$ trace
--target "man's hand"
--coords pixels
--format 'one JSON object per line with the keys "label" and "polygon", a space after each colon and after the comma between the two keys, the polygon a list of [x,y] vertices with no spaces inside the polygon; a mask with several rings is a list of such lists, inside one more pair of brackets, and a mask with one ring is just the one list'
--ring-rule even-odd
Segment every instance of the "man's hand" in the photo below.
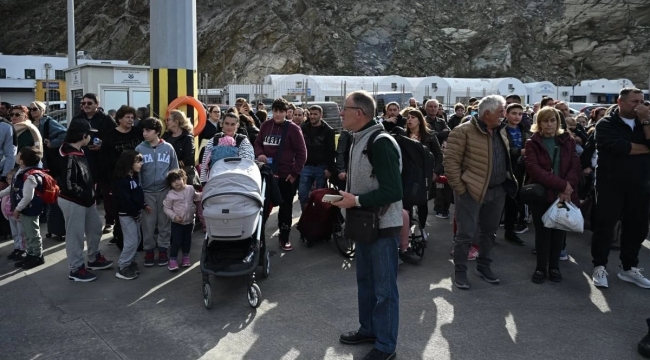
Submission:
{"label": "man's hand", "polygon": [[583,169],[583,173],[587,175],[591,174],[593,171],[591,167],[586,167],[588,168]]}
{"label": "man's hand", "polygon": [[295,178],[291,175],[288,175],[286,179],[286,181],[288,181],[293,184],[295,182]]}
{"label": "man's hand", "polygon": [[182,222],[182,218],[180,216],[176,216],[174,219],[174,222],[178,223]]}
{"label": "man's hand", "polygon": [[43,139],[43,143],[49,148],[52,148],[51,144],[49,139]]}
{"label": "man's hand", "polygon": [[19,220],[20,218],[20,214],[21,214],[19,210],[17,209],[15,209],[13,213],[14,218],[15,220]]}
{"label": "man's hand", "polygon": [[339,180],[345,180],[347,176],[348,175],[344,172],[340,172],[338,176]]}
{"label": "man's hand", "polygon": [[396,123],[396,117],[390,117],[392,118],[388,118],[383,121],[385,121],[393,123]]}
{"label": "man's hand", "polygon": [[101,143],[100,145],[96,145],[92,144],[94,145],[90,145],[89,144],[88,149],[94,151],[99,151],[101,148]]}
{"label": "man's hand", "polygon": [[151,214],[153,210],[152,209],[152,208],[147,205],[144,209],[147,214]]}
{"label": "man's hand", "polygon": [[331,175],[330,171],[326,169],[325,171],[324,169],[325,178],[328,179],[332,176]]}
{"label": "man's hand", "polygon": [[525,156],[525,149],[521,149],[520,155],[523,156]]}
{"label": "man's hand", "polygon": [[648,120],[650,120],[650,107],[643,105],[645,104],[639,104],[635,109],[636,114],[639,120],[643,121]]}
{"label": "man's hand", "polygon": [[267,163],[267,159],[268,160],[266,156],[264,155],[259,155],[257,159],[258,161],[263,163]]}
{"label": "man's hand", "polygon": [[355,195],[344,191],[339,191],[339,194],[343,196],[343,199],[340,201],[332,202],[332,205],[342,208],[349,209],[347,208],[352,208],[356,206]]}

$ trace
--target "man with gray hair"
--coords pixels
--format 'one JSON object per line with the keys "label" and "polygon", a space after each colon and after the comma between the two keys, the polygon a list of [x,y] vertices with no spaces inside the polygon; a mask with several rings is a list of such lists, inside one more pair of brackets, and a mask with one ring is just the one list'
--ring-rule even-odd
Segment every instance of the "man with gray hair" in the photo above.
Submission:
{"label": "man with gray hair", "polygon": [[394,139],[385,132],[382,125],[373,120],[376,106],[371,94],[365,91],[358,91],[348,94],[341,113],[343,120],[342,126],[353,133],[353,143],[349,158],[347,184],[347,192],[341,191],[342,199],[332,204],[347,209],[346,237],[352,233],[352,208],[357,208],[378,213],[379,219],[376,234],[373,238],[364,234],[349,236],[356,242],[355,257],[358,291],[359,329],[340,335],[340,341],[345,344],[375,343],[373,350],[365,356],[364,360],[386,360],[395,358],[399,319],[399,296],[396,280],[398,268],[398,254],[399,238],[402,225],[402,191],[400,150]]}
{"label": "man with gray hair", "polygon": [[482,99],[478,107],[478,116],[456,127],[449,135],[443,163],[448,181],[455,193],[455,206],[457,226],[458,230],[454,245],[455,286],[461,289],[469,289],[467,273],[467,260],[470,243],[478,227],[480,249],[475,273],[486,281],[495,284],[501,281],[491,268],[491,253],[504,204],[506,195],[514,196],[517,190],[517,184],[511,167],[509,143],[507,137],[506,125],[500,121],[504,115],[505,99],[498,95],[491,95]]}

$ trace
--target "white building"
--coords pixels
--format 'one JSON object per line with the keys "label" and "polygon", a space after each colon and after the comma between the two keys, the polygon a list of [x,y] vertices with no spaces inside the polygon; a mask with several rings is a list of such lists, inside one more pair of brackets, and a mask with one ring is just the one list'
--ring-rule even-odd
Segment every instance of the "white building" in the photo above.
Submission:
{"label": "white building", "polygon": [[[16,104],[28,104],[36,99],[35,94],[38,80],[65,80],[64,70],[68,67],[68,57],[60,56],[16,55],[4,55],[0,54],[0,98],[4,101]],[[113,60],[102,60],[76,59],[79,65],[88,63],[95,64],[116,64],[127,65],[129,61]]]}
{"label": "white building", "polygon": [[553,83],[546,81],[541,82],[528,83],[524,84],[527,91],[526,99],[521,98],[523,103],[532,105],[533,104],[541,101],[544,96],[549,97],[558,98],[558,89]]}
{"label": "white building", "polygon": [[447,104],[451,94],[451,87],[448,81],[443,78],[436,76],[429,76],[427,77],[419,77],[407,78],[411,85],[413,95],[418,102],[422,104],[427,100],[432,98],[437,100],[442,104]]}

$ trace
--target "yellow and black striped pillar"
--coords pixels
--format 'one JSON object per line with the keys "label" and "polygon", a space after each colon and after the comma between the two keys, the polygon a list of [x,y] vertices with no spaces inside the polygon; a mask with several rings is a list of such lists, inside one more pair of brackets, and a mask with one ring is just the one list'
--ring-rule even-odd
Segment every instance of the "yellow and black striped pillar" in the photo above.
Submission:
{"label": "yellow and black striped pillar", "polygon": [[[169,103],[178,98],[186,95],[195,97],[198,93],[197,62],[196,0],[157,0],[149,2],[150,10],[150,48],[151,82],[151,107],[152,115],[157,117],[164,122]],[[197,124],[198,112],[191,106],[182,106],[178,109],[184,111],[193,122]]]}
{"label": "yellow and black striped pillar", "polygon": [[[197,70],[185,69],[152,68],[151,71],[151,108],[154,115],[163,121],[164,127],[165,115],[169,104],[178,97],[187,96],[191,96],[195,97],[198,93],[197,79]],[[184,105],[178,108],[178,109],[186,113],[188,117],[196,124],[198,120],[198,112],[193,106]]]}

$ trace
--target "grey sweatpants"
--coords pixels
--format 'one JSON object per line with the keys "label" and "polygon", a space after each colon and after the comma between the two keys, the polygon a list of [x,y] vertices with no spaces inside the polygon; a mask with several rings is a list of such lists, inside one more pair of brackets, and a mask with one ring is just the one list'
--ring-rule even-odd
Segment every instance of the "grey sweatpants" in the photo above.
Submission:
{"label": "grey sweatpants", "polygon": [[58,198],[58,204],[62,211],[65,219],[66,239],[66,252],[70,269],[73,272],[85,265],[85,261],[83,253],[85,239],[87,243],[87,254],[89,261],[94,261],[96,256],[99,252],[99,247],[102,234],[102,222],[97,209],[96,205],[86,207],[67,200],[62,198]]}
{"label": "grey sweatpants", "polygon": [[461,197],[455,194],[455,209],[457,225],[457,234],[454,247],[454,257],[455,271],[467,271],[467,260],[470,244],[478,227],[479,255],[477,259],[477,267],[490,267],[492,261],[491,256],[491,251],[494,246],[496,235],[505,201],[506,193],[502,186],[497,186],[488,190],[481,205],[472,198],[467,190]]}
{"label": "grey sweatpants", "polygon": [[[171,221],[164,212],[163,207],[163,201],[168,193],[168,189],[163,191],[154,193],[144,193],[145,199],[145,203],[153,210],[150,215],[143,211],[142,214],[141,224],[143,235],[143,246],[145,251],[151,251],[157,246],[160,248],[168,249],[170,245],[171,233]],[[158,228],[158,232],[157,239],[154,234],[155,228]]]}
{"label": "grey sweatpants", "polygon": [[140,242],[140,226],[139,221],[136,221],[132,216],[119,216],[119,221],[122,229],[123,237],[123,249],[118,260],[119,269],[123,269],[129,266],[134,259],[137,252],[137,249]]}

